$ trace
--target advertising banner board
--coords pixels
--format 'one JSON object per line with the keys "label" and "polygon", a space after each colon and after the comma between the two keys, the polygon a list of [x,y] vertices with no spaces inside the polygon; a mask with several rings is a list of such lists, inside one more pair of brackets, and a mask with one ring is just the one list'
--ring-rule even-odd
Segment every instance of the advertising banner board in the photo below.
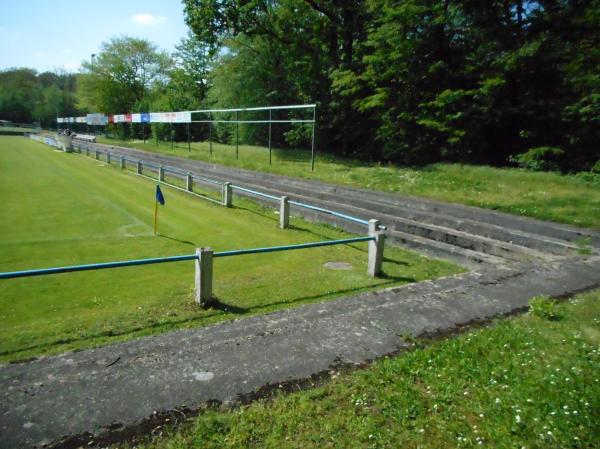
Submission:
{"label": "advertising banner board", "polygon": [[107,116],[103,114],[98,113],[94,113],[92,114],[88,114],[86,117],[86,122],[88,125],[99,126],[103,126],[107,124],[108,120]]}
{"label": "advertising banner board", "polygon": [[187,123],[191,122],[191,113],[188,111],[180,111],[178,112],[164,112],[150,113],[150,122],[155,123]]}

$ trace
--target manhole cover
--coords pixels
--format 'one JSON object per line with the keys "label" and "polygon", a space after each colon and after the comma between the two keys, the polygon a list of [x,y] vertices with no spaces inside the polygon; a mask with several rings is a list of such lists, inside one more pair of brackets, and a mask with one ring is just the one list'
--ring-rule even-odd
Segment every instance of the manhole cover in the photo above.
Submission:
{"label": "manhole cover", "polygon": [[350,270],[354,267],[350,264],[345,262],[328,262],[324,264],[324,267],[327,268],[334,270]]}

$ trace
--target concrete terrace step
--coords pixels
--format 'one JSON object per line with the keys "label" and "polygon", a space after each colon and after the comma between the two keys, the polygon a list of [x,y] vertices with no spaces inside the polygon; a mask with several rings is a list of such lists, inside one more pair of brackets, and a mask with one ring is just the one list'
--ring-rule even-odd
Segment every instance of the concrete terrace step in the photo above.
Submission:
{"label": "concrete terrace step", "polygon": [[[110,149],[112,154],[142,159],[157,164],[169,165],[184,170],[230,182],[277,196],[286,195],[301,201],[368,219],[373,217],[381,219],[395,231],[406,235],[393,241],[410,241],[406,236],[411,234],[418,238],[412,246],[426,250],[427,239],[431,247],[427,251],[440,252],[440,243],[465,250],[511,260],[552,259],[556,256],[575,254],[578,247],[575,242],[584,237],[589,238],[593,245],[600,247],[600,233],[593,231],[487,210],[455,204],[448,204],[426,199],[401,196],[395,194],[378,192],[228,167],[122,147],[111,147],[104,145],[85,144],[92,148]],[[303,209],[292,208],[306,218],[335,224],[353,232],[363,232],[363,228],[352,223]],[[270,200],[260,200],[271,204]]]}
{"label": "concrete terrace step", "polygon": [[[429,251],[436,253],[438,257],[442,254],[447,255],[455,261],[458,250],[448,251],[447,247],[461,248],[470,252],[460,255],[459,259],[481,262],[499,263],[500,258],[515,260],[548,259],[554,258],[553,256],[525,247],[463,232],[426,223],[422,223],[387,214],[383,214],[377,210],[367,209],[332,201],[325,201],[311,197],[296,195],[293,199],[311,203],[317,206],[360,217],[367,219],[372,218],[380,219],[390,229],[405,234],[404,239],[392,239],[397,242],[408,242],[406,235],[410,234],[421,238],[414,242],[411,247],[423,249],[427,247],[426,240],[430,241]],[[296,206],[292,206],[292,211],[308,219],[315,221],[325,221],[353,232],[364,232],[364,226],[336,217],[309,210]],[[263,192],[273,195],[282,195],[279,190],[262,186]],[[257,190],[261,186],[249,185]],[[444,245],[439,245],[431,241],[439,242]],[[482,254],[496,257],[483,257]],[[253,198],[251,194],[243,194]],[[264,202],[271,203],[270,199]]]}
{"label": "concrete terrace step", "polygon": [[473,269],[480,269],[484,265],[502,266],[507,264],[507,260],[502,258],[484,253],[463,248],[442,242],[395,230],[389,230],[387,233],[387,240],[402,246],[407,247],[431,257],[449,260],[466,267]]}
{"label": "concrete terrace step", "polygon": [[[381,213],[385,214],[388,220],[390,216],[397,220],[406,219],[406,224],[411,226],[430,225],[462,232],[462,236],[472,234],[508,243],[508,248],[519,250],[511,245],[530,248],[541,253],[548,253],[558,255],[564,255],[577,250],[577,246],[563,240],[533,234],[467,219],[460,219],[438,213],[412,209],[402,206],[397,206],[379,202],[375,199],[364,200],[359,198],[351,198],[351,204],[365,211],[366,216],[372,216],[384,219]],[[301,187],[285,185],[285,195],[294,194],[308,201],[313,201],[317,199],[329,201],[330,207],[334,207],[334,203],[344,207],[346,203],[340,203],[340,195],[321,191],[317,192],[307,190]],[[282,186],[269,182],[258,185],[246,183],[256,189],[267,188],[272,194],[279,195],[284,194]],[[412,232],[407,228],[405,232]]]}

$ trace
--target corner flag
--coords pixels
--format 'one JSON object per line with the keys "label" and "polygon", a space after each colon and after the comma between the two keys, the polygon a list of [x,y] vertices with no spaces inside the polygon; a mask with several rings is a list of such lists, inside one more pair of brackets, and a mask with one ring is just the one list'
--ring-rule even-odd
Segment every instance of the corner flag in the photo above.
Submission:
{"label": "corner flag", "polygon": [[156,188],[156,201],[162,205],[165,205],[165,200],[159,185],[157,185]]}
{"label": "corner flag", "polygon": [[165,205],[165,200],[159,185],[156,185],[155,203],[154,218],[154,235],[157,235],[157,228],[158,208],[158,204]]}

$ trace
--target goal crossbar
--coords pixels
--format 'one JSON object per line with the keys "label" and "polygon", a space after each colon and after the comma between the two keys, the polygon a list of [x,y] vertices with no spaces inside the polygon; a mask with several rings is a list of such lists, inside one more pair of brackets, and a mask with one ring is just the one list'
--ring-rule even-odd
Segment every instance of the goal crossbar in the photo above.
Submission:
{"label": "goal crossbar", "polygon": [[289,109],[315,109],[317,105],[315,104],[304,104],[300,105],[275,106],[271,106],[242,108],[216,109],[192,110],[188,112],[195,113],[219,113],[234,112],[257,111],[282,110]]}

